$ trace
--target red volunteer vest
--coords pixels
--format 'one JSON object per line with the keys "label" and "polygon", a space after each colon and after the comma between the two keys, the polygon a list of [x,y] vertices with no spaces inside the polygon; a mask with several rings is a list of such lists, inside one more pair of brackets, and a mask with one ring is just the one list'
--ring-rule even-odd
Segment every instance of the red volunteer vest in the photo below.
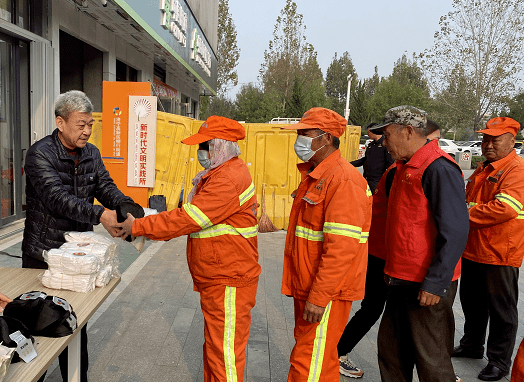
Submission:
{"label": "red volunteer vest", "polygon": [[382,176],[373,195],[372,214],[371,224],[369,233],[368,248],[368,252],[369,254],[381,259],[386,260],[387,254],[387,246],[385,240],[385,235],[388,206],[388,197],[386,191],[385,183],[387,175],[393,168],[397,168],[393,163],[385,172]]}
{"label": "red volunteer vest", "polygon": [[[427,270],[435,253],[435,241],[437,234],[435,223],[422,187],[422,176],[429,165],[438,158],[443,157],[455,163],[451,157],[439,148],[436,140],[428,143],[416,152],[412,158],[405,164],[400,161],[396,163],[397,168],[389,196],[386,229],[386,243],[388,243],[388,255],[386,260],[385,273],[392,277],[413,282],[422,282],[427,274]],[[457,280],[460,276],[461,261],[459,260],[452,279]]]}

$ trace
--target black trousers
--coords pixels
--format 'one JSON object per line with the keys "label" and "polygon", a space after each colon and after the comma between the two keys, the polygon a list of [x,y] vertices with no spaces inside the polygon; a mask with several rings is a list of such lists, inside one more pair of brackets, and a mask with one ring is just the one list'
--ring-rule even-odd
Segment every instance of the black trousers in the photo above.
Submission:
{"label": "black trousers", "polygon": [[[87,345],[88,342],[87,337],[87,322],[81,330],[80,336],[80,359],[81,363],[80,372],[80,378],[81,382],[88,382],[87,376],[89,363]],[[22,255],[22,268],[46,269],[48,268],[47,263],[40,261],[29,256]],[[59,364],[63,381],[68,381],[68,350],[67,346],[59,356]],[[43,382],[47,372],[45,372],[39,380],[38,382]]]}
{"label": "black trousers", "polygon": [[518,323],[518,289],[519,269],[515,267],[485,264],[463,259],[462,264],[462,274],[460,284],[460,299],[465,318],[464,334],[460,342],[462,347],[472,351],[479,352],[484,350],[487,326],[489,320],[489,335],[487,343],[487,355],[489,363],[505,371],[509,371],[511,364],[511,359],[515,343]]}
{"label": "black trousers", "polygon": [[384,273],[385,261],[372,255],[368,255],[368,263],[366,275],[365,296],[359,309],[347,324],[337,346],[339,357],[352,351],[358,342],[364,337],[379,318],[384,308],[387,297],[388,287],[384,280]]}
{"label": "black trousers", "polygon": [[451,360],[451,355],[453,347],[455,325],[452,307],[457,289],[458,281],[453,281],[446,296],[442,297],[437,305],[426,307],[421,307],[418,298],[420,284],[390,286],[385,310],[380,324],[378,336],[378,356],[381,378],[382,382],[407,382],[412,381],[415,364],[420,382],[455,382],[455,375]]}

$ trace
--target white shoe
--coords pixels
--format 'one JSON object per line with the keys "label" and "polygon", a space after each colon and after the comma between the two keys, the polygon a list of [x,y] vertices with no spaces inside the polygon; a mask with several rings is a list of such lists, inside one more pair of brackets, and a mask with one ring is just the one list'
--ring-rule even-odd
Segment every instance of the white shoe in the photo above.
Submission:
{"label": "white shoe", "polygon": [[347,376],[351,378],[360,378],[363,376],[364,372],[353,363],[349,357],[347,353],[346,355],[339,357],[339,373],[345,376]]}

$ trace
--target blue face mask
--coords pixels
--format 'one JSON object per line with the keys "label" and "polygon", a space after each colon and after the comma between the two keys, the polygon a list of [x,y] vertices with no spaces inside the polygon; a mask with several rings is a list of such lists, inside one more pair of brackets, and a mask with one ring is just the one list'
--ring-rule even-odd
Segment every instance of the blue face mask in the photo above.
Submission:
{"label": "blue face mask", "polygon": [[318,138],[327,133],[324,133],[316,137],[309,137],[301,135],[297,135],[297,138],[294,147],[295,152],[299,159],[307,163],[315,154],[317,152],[325,146],[325,145],[314,151],[311,149],[312,141],[317,138]]}
{"label": "blue face mask", "polygon": [[197,157],[200,164],[204,169],[209,169],[211,162],[209,158],[209,152],[205,150],[197,150]]}

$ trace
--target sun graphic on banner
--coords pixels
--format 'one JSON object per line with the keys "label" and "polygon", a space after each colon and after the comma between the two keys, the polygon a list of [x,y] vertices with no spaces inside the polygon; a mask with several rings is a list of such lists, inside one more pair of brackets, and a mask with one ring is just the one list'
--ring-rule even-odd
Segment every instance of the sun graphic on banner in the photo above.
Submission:
{"label": "sun graphic on banner", "polygon": [[135,102],[135,103],[133,107],[134,112],[138,118],[138,120],[145,117],[149,116],[151,114],[152,106],[150,102],[145,99],[140,99]]}

